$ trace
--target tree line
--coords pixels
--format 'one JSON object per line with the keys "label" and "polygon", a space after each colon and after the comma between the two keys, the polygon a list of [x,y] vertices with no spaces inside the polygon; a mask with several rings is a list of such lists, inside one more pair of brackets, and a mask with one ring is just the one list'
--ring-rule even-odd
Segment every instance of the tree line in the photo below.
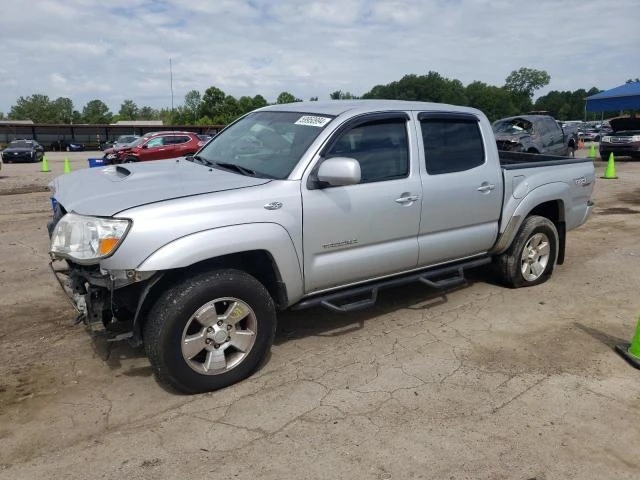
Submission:
{"label": "tree line", "polygon": [[[549,84],[551,77],[546,71],[523,67],[510,73],[501,87],[478,81],[465,85],[457,79],[449,79],[431,70],[425,75],[410,74],[385,85],[376,85],[369,91],[359,96],[338,89],[328,95],[333,100],[358,99],[393,99],[436,102],[475,107],[484,112],[491,120],[525,113],[532,110],[549,112],[560,120],[584,119],[584,98],[602,91],[595,87],[570,91],[553,91],[533,101],[534,92]],[[175,124],[188,125],[219,125],[228,124],[241,115],[269,104],[262,95],[235,97],[212,85],[202,93],[197,90],[190,90],[185,96],[182,104],[173,109],[165,108],[156,109],[149,106],[138,106],[133,99],[125,99],[115,115],[101,99],[92,99],[80,110],[76,110],[71,98],[61,97],[52,100],[46,94],[36,94],[18,98],[5,118],[12,120],[31,120],[37,123],[49,123],[68,124],[73,123],[106,124],[121,120],[162,120],[165,125]],[[277,96],[276,103],[281,104],[303,101],[292,93],[284,91]],[[618,115],[620,112],[605,112],[605,117]],[[599,119],[601,114],[590,114],[590,119]],[[308,99],[313,102],[318,100],[318,96]],[[0,111],[0,120],[6,116]]]}

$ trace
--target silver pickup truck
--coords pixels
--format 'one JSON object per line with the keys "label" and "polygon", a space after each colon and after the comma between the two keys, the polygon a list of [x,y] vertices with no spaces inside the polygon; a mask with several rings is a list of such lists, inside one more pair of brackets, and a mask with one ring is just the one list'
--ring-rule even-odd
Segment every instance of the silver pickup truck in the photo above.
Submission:
{"label": "silver pickup truck", "polygon": [[533,286],[546,280],[564,259],[566,232],[583,224],[592,210],[591,196],[595,180],[592,161],[498,151],[489,121],[479,110],[432,103],[371,100],[299,103],[271,106],[254,111],[231,124],[192,157],[81,170],[55,179],[51,184],[53,215],[50,225],[52,269],[79,314],[77,320],[110,339],[127,339],[135,345],[144,345],[158,380],[186,393],[216,390],[250,376],[267,354],[274,337],[277,311],[321,306],[336,312],[349,312],[375,304],[379,289],[415,281],[442,290],[464,282],[464,270],[492,263],[509,287]]}

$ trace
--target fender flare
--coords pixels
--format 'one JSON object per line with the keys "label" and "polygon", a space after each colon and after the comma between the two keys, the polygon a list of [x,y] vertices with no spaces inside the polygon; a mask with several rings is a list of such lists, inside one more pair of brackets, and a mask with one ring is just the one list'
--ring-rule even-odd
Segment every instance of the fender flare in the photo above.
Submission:
{"label": "fender flare", "polygon": [[272,257],[282,281],[286,286],[290,301],[297,301],[303,294],[303,278],[300,260],[291,237],[285,228],[275,223],[251,223],[222,227],[198,232],[179,238],[168,243],[158,249],[141,262],[137,269],[139,271],[163,271],[186,267],[202,261],[213,259],[220,256],[248,251],[263,250],[268,252]]}
{"label": "fender flare", "polygon": [[[513,213],[509,216],[509,220],[494,246],[491,250],[490,254],[501,254],[509,248],[516,236],[525,218],[538,206],[544,203],[552,201],[560,201],[563,205],[567,204],[565,198],[569,191],[569,187],[563,182],[553,182],[535,188],[526,194],[515,207]],[[564,211],[560,210],[560,223],[564,223]],[[559,235],[561,227],[557,226]],[[511,196],[511,202],[516,200]]]}

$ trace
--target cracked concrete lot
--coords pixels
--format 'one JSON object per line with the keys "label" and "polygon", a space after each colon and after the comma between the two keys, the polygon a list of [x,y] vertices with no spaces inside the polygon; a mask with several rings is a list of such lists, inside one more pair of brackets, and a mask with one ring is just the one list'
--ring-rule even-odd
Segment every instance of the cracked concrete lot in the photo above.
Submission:
{"label": "cracked concrete lot", "polygon": [[[630,340],[640,308],[640,163],[617,162],[619,180],[598,180],[594,197],[597,206],[588,224],[569,234],[566,261],[546,284],[530,289],[510,290],[497,285],[489,271],[470,272],[468,286],[441,294],[420,286],[382,291],[376,308],[345,316],[318,310],[281,314],[276,341],[269,359],[256,375],[223,391],[184,397],[165,391],[155,381],[143,352],[122,344],[110,346],[92,342],[84,329],[70,325],[75,316],[48,269],[46,222],[50,214],[48,195],[41,190],[47,178],[62,171],[62,155],[50,158],[53,174],[39,174],[37,165],[4,165],[0,180],[0,479],[175,478],[239,479],[336,478],[379,479],[638,479],[640,470],[640,372],[630,367],[611,349],[616,343]],[[73,168],[86,166],[86,154],[74,154]]]}

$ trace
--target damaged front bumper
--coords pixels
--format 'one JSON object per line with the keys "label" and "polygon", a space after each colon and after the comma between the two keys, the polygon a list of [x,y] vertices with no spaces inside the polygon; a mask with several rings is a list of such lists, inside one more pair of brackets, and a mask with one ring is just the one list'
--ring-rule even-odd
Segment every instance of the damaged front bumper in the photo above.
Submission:
{"label": "damaged front bumper", "polygon": [[143,307],[151,289],[162,278],[162,273],[152,272],[139,272],[134,270],[116,271],[109,272],[101,270],[98,265],[90,266],[77,265],[67,260],[57,259],[53,256],[49,266],[65,295],[78,314],[74,324],[83,323],[93,335],[104,337],[109,341],[127,340],[136,347],[142,343],[141,328],[141,317],[144,313]]}

